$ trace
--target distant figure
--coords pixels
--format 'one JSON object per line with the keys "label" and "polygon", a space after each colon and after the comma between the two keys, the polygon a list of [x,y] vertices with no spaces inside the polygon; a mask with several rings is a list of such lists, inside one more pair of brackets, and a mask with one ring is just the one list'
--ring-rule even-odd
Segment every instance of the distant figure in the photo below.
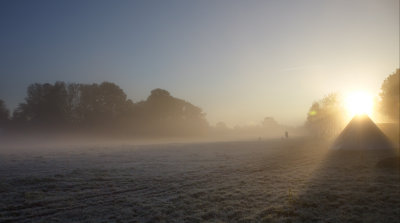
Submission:
{"label": "distant figure", "polygon": [[289,138],[288,131],[285,131],[285,137],[287,140],[288,136]]}

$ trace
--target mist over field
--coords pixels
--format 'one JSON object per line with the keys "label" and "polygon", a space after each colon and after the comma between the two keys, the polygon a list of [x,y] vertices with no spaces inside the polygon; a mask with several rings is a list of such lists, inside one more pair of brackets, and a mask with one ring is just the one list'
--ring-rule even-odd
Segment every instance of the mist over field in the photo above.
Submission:
{"label": "mist over field", "polygon": [[57,222],[117,223],[126,222],[333,222],[377,222],[394,223],[400,220],[400,25],[398,0],[353,0],[321,1],[317,0],[243,1],[239,0],[199,1],[159,0],[145,1],[67,0],[4,1],[0,2],[0,194],[0,223]]}

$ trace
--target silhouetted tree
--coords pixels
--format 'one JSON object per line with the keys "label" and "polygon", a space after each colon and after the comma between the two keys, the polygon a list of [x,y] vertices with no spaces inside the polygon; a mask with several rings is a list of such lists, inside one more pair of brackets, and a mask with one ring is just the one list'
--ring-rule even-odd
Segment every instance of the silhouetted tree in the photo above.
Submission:
{"label": "silhouetted tree", "polygon": [[89,131],[96,133],[108,133],[136,135],[139,134],[153,136],[174,136],[195,135],[203,132],[208,128],[208,124],[201,109],[183,100],[171,96],[168,91],[161,89],[157,89],[153,90],[147,100],[137,103],[127,100],[127,96],[121,88],[114,83],[106,82],[99,84],[82,84],[57,82],[54,84],[40,84],[36,83],[29,86],[27,90],[27,95],[24,103],[21,103],[13,113],[13,123],[16,127],[32,129],[30,128],[48,130],[48,129],[71,130]]}
{"label": "silhouetted tree", "polygon": [[228,128],[225,122],[219,121],[221,122],[216,123],[216,124],[215,128],[220,131],[224,131],[229,129]]}
{"label": "silhouetted tree", "polygon": [[8,123],[9,119],[9,110],[7,109],[3,100],[0,100],[0,129],[5,128],[5,127]]}
{"label": "silhouetted tree", "polygon": [[397,69],[394,73],[388,76],[384,81],[381,87],[381,89],[380,96],[381,100],[379,104],[379,109],[382,113],[383,114],[392,121],[399,121],[400,100],[399,96],[400,94],[399,90],[400,86],[399,87],[400,77],[400,69]]}
{"label": "silhouetted tree", "polygon": [[208,126],[205,116],[201,109],[183,100],[171,96],[168,91],[161,89],[154,89],[146,101],[142,101],[137,104],[136,117],[141,118],[136,122],[142,133],[146,134],[165,135],[192,135],[199,134],[205,131]]}
{"label": "silhouetted tree", "polygon": [[79,116],[78,112],[78,108],[80,103],[80,98],[81,94],[80,90],[81,84],[73,83],[69,83],[66,87],[67,94],[66,103],[65,109],[67,114],[67,123],[72,126],[79,126],[80,122],[82,121]]}
{"label": "silhouetted tree", "polygon": [[341,101],[337,94],[329,94],[322,99],[312,104],[307,115],[307,120],[305,125],[311,133],[316,136],[323,137],[331,137],[337,135],[344,126],[344,117],[345,111]]}
{"label": "silhouetted tree", "polygon": [[99,85],[98,84],[86,85],[81,84],[79,88],[79,99],[76,99],[77,107],[77,114],[78,118],[86,127],[95,126],[104,126],[111,127],[116,125],[119,117],[125,112],[125,107],[127,102],[125,93],[120,87],[113,83],[108,82],[104,82]]}
{"label": "silhouetted tree", "polygon": [[68,97],[66,88],[66,84],[63,82],[57,82],[53,85],[49,84],[50,83],[40,84],[36,83],[29,86],[27,92],[27,96],[25,99],[25,103],[21,103],[15,111],[13,117],[14,120],[18,122],[28,123],[31,125],[35,125],[43,127],[54,127],[59,125],[63,125],[68,119],[69,112],[70,108],[68,108]]}
{"label": "silhouetted tree", "polygon": [[268,128],[270,129],[277,128],[279,125],[274,118],[270,117],[265,117],[261,124],[263,128]]}

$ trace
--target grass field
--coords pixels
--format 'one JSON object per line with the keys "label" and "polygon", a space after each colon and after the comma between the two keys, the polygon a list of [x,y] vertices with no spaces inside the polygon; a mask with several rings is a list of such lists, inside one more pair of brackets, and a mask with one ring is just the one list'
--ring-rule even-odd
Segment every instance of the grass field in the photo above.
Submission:
{"label": "grass field", "polygon": [[14,151],[0,152],[0,222],[398,222],[400,214],[400,182],[399,173],[394,169],[376,169],[376,162],[392,154],[384,152],[341,152],[329,150],[329,144],[307,139],[296,139],[284,140],[180,144],[101,146],[77,146],[56,150]]}

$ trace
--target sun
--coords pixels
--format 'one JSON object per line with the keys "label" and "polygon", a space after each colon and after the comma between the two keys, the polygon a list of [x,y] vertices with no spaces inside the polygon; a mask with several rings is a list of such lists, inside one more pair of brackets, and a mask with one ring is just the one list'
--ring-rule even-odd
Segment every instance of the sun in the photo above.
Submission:
{"label": "sun", "polygon": [[346,107],[352,117],[356,115],[360,115],[365,114],[369,116],[373,115],[372,114],[373,108],[373,99],[372,95],[371,95],[366,92],[360,91],[356,91],[358,92],[353,92],[349,94],[346,98]]}

